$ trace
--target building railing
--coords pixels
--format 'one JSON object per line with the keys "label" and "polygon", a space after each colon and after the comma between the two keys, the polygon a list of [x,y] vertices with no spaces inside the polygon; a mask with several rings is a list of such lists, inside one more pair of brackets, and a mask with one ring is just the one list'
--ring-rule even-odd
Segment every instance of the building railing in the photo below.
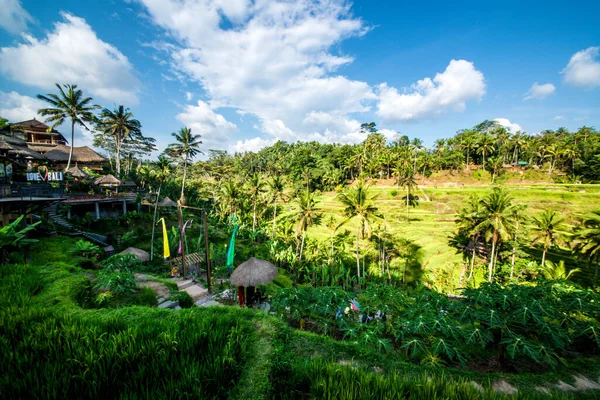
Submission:
{"label": "building railing", "polygon": [[65,189],[62,187],[53,187],[50,185],[29,185],[9,184],[0,185],[0,198],[12,198],[24,200],[35,198],[66,198]]}

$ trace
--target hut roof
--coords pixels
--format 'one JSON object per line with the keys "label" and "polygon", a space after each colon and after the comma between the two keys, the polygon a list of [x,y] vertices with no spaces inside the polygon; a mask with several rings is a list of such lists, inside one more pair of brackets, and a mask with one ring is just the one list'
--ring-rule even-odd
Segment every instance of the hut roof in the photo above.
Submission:
{"label": "hut roof", "polygon": [[128,181],[123,181],[121,184],[121,186],[134,187],[136,187],[137,186],[135,182],[131,180],[126,180]]}
{"label": "hut roof", "polygon": [[26,142],[23,140],[16,138],[3,135],[0,135],[0,150],[4,150],[10,155],[15,156],[17,155],[22,156],[25,158],[29,158],[38,160],[45,159],[46,157],[28,148]]}
{"label": "hut roof", "polygon": [[165,197],[163,200],[158,203],[158,206],[163,207],[177,207],[177,203],[172,200],[168,197]]}
{"label": "hut roof", "polygon": [[149,260],[149,253],[145,251],[138,248],[130,247],[125,250],[119,253],[120,254],[132,254],[136,256],[140,261],[144,262]]}
{"label": "hut roof", "polygon": [[252,287],[268,283],[275,279],[278,274],[277,268],[271,263],[267,261],[251,257],[251,258],[237,267],[233,272],[230,279],[231,283],[236,286]]}
{"label": "hut roof", "polygon": [[108,174],[100,177],[93,182],[97,185],[120,185],[121,181],[112,175]]}
{"label": "hut roof", "polygon": [[79,166],[75,166],[66,171],[66,173],[76,178],[80,178],[83,179],[89,177],[87,176],[89,175],[77,167]]}
{"label": "hut roof", "polygon": [[27,130],[27,128],[41,131],[45,134],[53,136],[60,136],[61,140],[67,141],[65,137],[61,133],[54,129],[50,129],[50,127],[44,123],[34,118],[34,119],[19,122],[10,124],[11,128],[18,131],[20,127],[24,130]]}
{"label": "hut roof", "polygon": [[[89,163],[99,163],[107,161],[105,158],[87,146],[81,147],[74,147],[72,161],[78,162]],[[52,149],[46,152],[45,155],[49,160],[56,161],[68,161],[69,156],[70,148],[69,146],[61,145],[57,145]]]}

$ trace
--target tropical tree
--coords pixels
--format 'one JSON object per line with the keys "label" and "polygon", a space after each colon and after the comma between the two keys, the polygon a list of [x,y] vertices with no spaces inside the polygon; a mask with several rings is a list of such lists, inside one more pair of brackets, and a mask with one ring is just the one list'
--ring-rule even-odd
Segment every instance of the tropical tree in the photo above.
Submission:
{"label": "tropical tree", "polygon": [[551,261],[547,261],[545,266],[541,266],[541,270],[545,278],[551,280],[570,280],[573,275],[582,271],[578,268],[571,269],[567,272],[564,260],[562,260],[558,263],[554,263]]}
{"label": "tropical tree", "polygon": [[306,232],[309,227],[320,223],[321,215],[320,209],[316,207],[318,203],[315,199],[313,193],[302,191],[296,199],[297,210],[295,216],[298,223],[297,230],[300,235],[301,233],[301,242],[299,252],[299,261],[301,261],[305,242]]}
{"label": "tropical tree", "polygon": [[474,131],[469,130],[464,132],[462,138],[459,143],[460,148],[466,151],[466,169],[470,171],[470,156],[471,152],[477,148],[477,143]]}
{"label": "tropical tree", "polygon": [[482,167],[485,171],[486,163],[486,156],[487,156],[495,151],[495,145],[494,147],[495,142],[493,136],[486,132],[479,136],[478,141],[477,153],[482,155]]}
{"label": "tropical tree", "polygon": [[543,246],[543,252],[541,265],[542,269],[545,265],[546,256],[548,248],[555,245],[561,236],[561,232],[560,230],[563,226],[563,217],[556,212],[551,210],[546,210],[538,217],[534,217],[532,220],[532,231],[535,232],[533,243],[541,243]]}
{"label": "tropical tree", "polygon": [[344,214],[346,218],[340,225],[341,226],[354,219],[358,219],[356,238],[356,251],[357,275],[360,279],[360,266],[359,243],[359,237],[364,237],[366,229],[369,229],[371,222],[375,219],[382,218],[378,213],[378,209],[375,205],[376,195],[369,197],[369,186],[359,181],[356,187],[352,187],[343,192],[338,194],[337,198],[344,207]]}
{"label": "tropical tree", "polygon": [[197,155],[202,153],[199,147],[202,143],[200,134],[196,135],[192,134],[192,129],[185,127],[180,129],[180,131],[171,134],[175,138],[176,142],[169,145],[166,152],[171,156],[181,158],[183,162],[183,175],[180,199],[182,203],[185,199],[184,193],[186,178],[187,166],[190,160],[191,160]]}
{"label": "tropical tree", "polygon": [[34,239],[28,239],[27,236],[28,232],[35,229],[41,222],[41,220],[33,224],[25,226],[23,229],[19,229],[19,226],[24,219],[25,215],[21,215],[16,220],[0,229],[0,264],[4,265],[7,263],[10,252],[20,248],[31,243],[38,242]]}
{"label": "tropical tree", "polygon": [[252,226],[253,232],[256,230],[257,216],[257,204],[260,196],[265,192],[266,188],[266,183],[260,174],[254,173],[250,178],[248,182],[249,195],[253,203],[253,222]]}
{"label": "tropical tree", "polygon": [[417,187],[417,183],[415,177],[413,173],[407,170],[404,175],[399,178],[397,182],[399,186],[405,187],[406,191],[406,219],[408,223],[410,223],[409,214],[409,206],[412,199],[412,193],[413,189]]}
{"label": "tropical tree", "polygon": [[164,182],[172,173],[172,168],[171,161],[165,156],[161,155],[155,163],[153,163],[152,168],[150,175],[158,184],[158,189],[156,195],[154,206],[153,219],[151,238],[151,245],[150,260],[154,259],[153,258],[153,248],[155,231],[158,205],[161,189]]}
{"label": "tropical tree", "polygon": [[509,240],[514,229],[514,216],[512,199],[508,193],[502,189],[496,188],[486,197],[482,201],[482,221],[476,228],[485,234],[486,239],[492,243],[491,251],[489,256],[488,277],[488,281],[492,283],[494,267],[497,256],[497,250],[501,241]]}
{"label": "tropical tree", "polygon": [[93,100],[91,97],[84,97],[82,90],[78,89],[77,85],[62,85],[55,83],[59,91],[59,95],[51,93],[44,95],[38,94],[37,98],[47,102],[53,107],[37,109],[39,114],[46,117],[45,122],[50,124],[50,130],[65,122],[68,118],[71,123],[71,142],[68,161],[65,171],[70,168],[72,158],[74,143],[74,133],[75,125],[79,125],[89,131],[86,123],[94,122],[95,118],[93,111],[102,107],[91,104]]}
{"label": "tropical tree", "polygon": [[275,236],[276,225],[277,211],[277,205],[279,200],[285,200],[285,183],[280,175],[275,175],[268,183],[269,194],[273,202],[273,225],[272,238],[276,237]]}
{"label": "tropical tree", "polygon": [[587,256],[590,261],[596,260],[596,264],[594,276],[594,283],[597,279],[599,266],[598,259],[600,255],[600,210],[596,210],[582,217],[580,224],[574,229],[573,240],[572,244],[574,249]]}
{"label": "tropical tree", "polygon": [[466,245],[466,249],[471,251],[470,271],[467,281],[470,281],[473,275],[474,266],[476,254],[478,249],[481,232],[480,224],[483,222],[484,213],[481,200],[475,192],[469,199],[465,205],[460,211],[456,221],[458,225],[459,234],[461,233],[469,239],[469,241]]}
{"label": "tropical tree", "polygon": [[122,105],[119,105],[116,109],[112,110],[105,108],[101,111],[97,125],[98,130],[109,136],[114,140],[115,156],[115,169],[117,177],[119,177],[121,172],[121,163],[120,158],[123,142],[136,133],[141,135],[141,124],[138,120],[133,118],[133,115],[130,110]]}

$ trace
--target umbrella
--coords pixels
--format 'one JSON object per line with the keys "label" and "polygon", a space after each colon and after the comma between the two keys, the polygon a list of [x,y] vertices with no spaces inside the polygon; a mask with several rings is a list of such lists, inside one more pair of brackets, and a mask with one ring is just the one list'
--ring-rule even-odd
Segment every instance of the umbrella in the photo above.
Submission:
{"label": "umbrella", "polygon": [[138,248],[130,247],[125,250],[119,253],[120,254],[132,254],[136,256],[140,261],[144,262],[149,260],[149,256],[148,252],[145,251]]}
{"label": "umbrella", "polygon": [[89,175],[77,167],[79,166],[75,166],[66,171],[66,173],[71,175],[75,178],[86,179],[88,176]]}
{"label": "umbrella", "polygon": [[277,268],[271,263],[267,261],[251,257],[251,258],[237,267],[233,272],[230,279],[232,285],[247,287],[253,287],[271,282],[277,277],[278,273]]}
{"label": "umbrella", "polygon": [[158,203],[158,206],[161,207],[177,207],[177,203],[176,203],[168,197],[165,197],[163,200]]}

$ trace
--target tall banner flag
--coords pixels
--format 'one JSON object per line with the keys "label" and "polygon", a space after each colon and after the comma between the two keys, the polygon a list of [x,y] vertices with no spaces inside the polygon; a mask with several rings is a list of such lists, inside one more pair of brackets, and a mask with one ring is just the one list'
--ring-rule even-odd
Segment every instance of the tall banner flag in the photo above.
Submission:
{"label": "tall banner flag", "polygon": [[[182,254],[183,240],[185,232],[185,230],[189,222],[189,227],[193,226],[192,225],[193,219],[191,219],[186,221],[181,230],[180,240],[179,243],[178,254]],[[187,240],[186,242],[186,250],[187,248]]]}
{"label": "tall banner flag", "polygon": [[163,236],[164,257],[166,259],[171,256],[170,255],[170,251],[166,226],[165,221],[163,216],[158,222],[159,224],[162,220]]}
{"label": "tall banner flag", "polygon": [[235,247],[235,240],[236,234],[239,228],[237,224],[237,219],[233,216],[232,220],[234,224],[234,229],[230,240],[229,247],[227,253],[227,266],[229,270],[230,272],[234,263]]}

